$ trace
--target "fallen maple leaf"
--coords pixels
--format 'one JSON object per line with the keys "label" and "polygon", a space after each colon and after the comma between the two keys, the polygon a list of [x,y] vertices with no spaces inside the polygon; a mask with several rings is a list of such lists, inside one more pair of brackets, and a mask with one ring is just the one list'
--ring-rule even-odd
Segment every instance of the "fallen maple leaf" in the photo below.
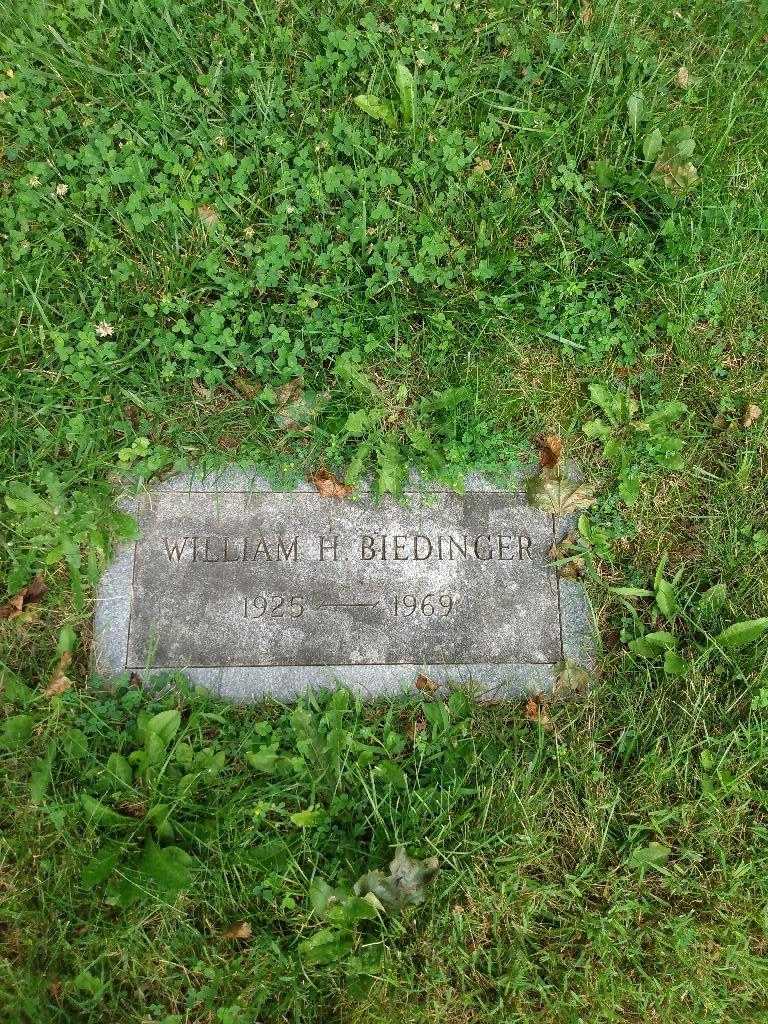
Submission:
{"label": "fallen maple leaf", "polygon": [[563,445],[561,438],[556,435],[549,434],[540,436],[534,441],[539,451],[539,460],[542,468],[553,468],[558,465],[562,456]]}
{"label": "fallen maple leaf", "polygon": [[40,576],[36,577],[0,607],[0,619],[14,619],[30,604],[40,601],[47,591],[47,587]]}
{"label": "fallen maple leaf", "polygon": [[750,403],[746,407],[742,421],[742,426],[745,428],[749,428],[755,424],[762,415],[762,410],[760,406]]}
{"label": "fallen maple leaf", "polygon": [[242,940],[251,938],[252,934],[252,927],[250,923],[246,921],[238,921],[222,932],[222,937],[235,940]]}
{"label": "fallen maple leaf", "polygon": [[417,905],[424,900],[424,884],[434,876],[439,868],[439,862],[437,857],[428,858],[423,861],[409,857],[404,847],[398,847],[389,866],[390,874],[386,875],[380,870],[371,871],[362,876],[353,886],[354,895],[365,898],[369,893],[374,896],[383,909],[398,911],[408,905]]}
{"label": "fallen maple leaf", "polygon": [[660,179],[667,188],[673,190],[684,190],[693,186],[699,178],[696,166],[690,162],[684,162],[675,158],[657,160],[651,176]]}
{"label": "fallen maple leaf", "polygon": [[431,696],[437,693],[440,687],[440,684],[432,680],[424,674],[419,674],[415,682],[415,687],[419,690]]}
{"label": "fallen maple leaf", "polygon": [[678,71],[675,77],[675,82],[678,87],[682,89],[686,89],[690,82],[690,76],[688,70],[685,66],[681,66]]}
{"label": "fallen maple leaf", "polygon": [[537,476],[528,480],[526,490],[529,502],[532,506],[550,514],[560,516],[588,508],[595,502],[593,486],[564,476],[557,466],[554,470],[546,468]]}
{"label": "fallen maple leaf", "polygon": [[66,650],[59,658],[48,686],[43,691],[44,695],[50,697],[58,695],[67,691],[73,686],[73,682],[66,674],[66,670],[70,665],[72,658],[72,653]]}
{"label": "fallen maple leaf", "polygon": [[344,498],[353,492],[353,487],[345,484],[334,475],[326,470],[322,468],[310,476],[310,482],[314,485],[318,492],[322,497],[335,498]]}

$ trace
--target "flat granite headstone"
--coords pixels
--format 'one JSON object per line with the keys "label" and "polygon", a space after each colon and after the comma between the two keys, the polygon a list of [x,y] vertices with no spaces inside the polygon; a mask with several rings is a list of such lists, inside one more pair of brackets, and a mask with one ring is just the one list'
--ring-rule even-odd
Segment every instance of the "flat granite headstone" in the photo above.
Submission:
{"label": "flat granite headstone", "polygon": [[522,490],[498,491],[479,478],[471,478],[463,495],[442,489],[407,491],[402,500],[374,500],[366,491],[347,501],[322,497],[307,483],[288,491],[275,491],[263,480],[232,469],[214,478],[179,477],[156,487],[126,507],[137,517],[141,535],[137,543],[123,546],[102,581],[96,607],[93,668],[100,675],[181,671],[194,681],[232,699],[291,698],[308,689],[341,684],[370,697],[411,689],[420,672],[439,683],[472,684],[478,695],[494,699],[552,687],[557,665],[566,659],[588,665],[592,643],[591,622],[581,586],[558,578],[547,553],[566,525],[529,506]]}

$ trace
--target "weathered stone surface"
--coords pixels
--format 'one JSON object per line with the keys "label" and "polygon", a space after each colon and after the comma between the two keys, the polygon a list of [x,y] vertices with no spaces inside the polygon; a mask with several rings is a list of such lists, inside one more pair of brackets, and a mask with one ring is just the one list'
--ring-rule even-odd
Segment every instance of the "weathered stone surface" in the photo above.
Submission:
{"label": "weathered stone surface", "polygon": [[401,690],[423,672],[438,681],[474,682],[480,691],[494,697],[549,686],[563,657],[583,661],[589,654],[588,617],[579,586],[559,581],[546,556],[559,529],[552,517],[529,508],[521,491],[500,492],[475,479],[463,496],[442,490],[407,493],[404,504],[386,498],[377,503],[364,493],[355,500],[324,499],[306,484],[290,492],[274,492],[262,481],[232,471],[216,480],[176,479],[147,494],[132,507],[141,528],[141,540],[121,550],[103,582],[97,607],[94,667],[100,674],[182,670],[195,680],[235,699],[252,699],[265,694],[290,697],[309,687],[342,683],[371,696]]}

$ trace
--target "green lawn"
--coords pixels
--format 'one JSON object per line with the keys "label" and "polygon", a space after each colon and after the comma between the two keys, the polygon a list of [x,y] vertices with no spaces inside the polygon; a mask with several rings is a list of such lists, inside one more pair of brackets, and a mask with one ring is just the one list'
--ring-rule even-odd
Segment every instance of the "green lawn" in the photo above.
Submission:
{"label": "green lawn", "polygon": [[[3,604],[40,576],[48,592],[4,605],[0,625],[0,1020],[15,1022],[454,1024],[765,1021],[768,1010],[768,371],[766,364],[768,5],[765,1],[446,2],[301,4],[298,0],[0,0],[0,461]],[[360,705],[344,693],[296,707],[230,708],[183,687],[157,698],[130,680],[107,692],[87,672],[93,585],[114,541],[131,528],[113,506],[117,492],[173,471],[237,460],[283,478],[326,469],[397,493],[409,465],[457,485],[470,468],[505,478],[541,434],[559,435],[597,490],[579,541],[559,554],[585,579],[601,628],[599,667],[588,693],[535,706],[478,707],[468,695],[383,706]],[[387,865],[397,847],[441,863],[419,906],[377,909],[351,891],[358,877]]]}

